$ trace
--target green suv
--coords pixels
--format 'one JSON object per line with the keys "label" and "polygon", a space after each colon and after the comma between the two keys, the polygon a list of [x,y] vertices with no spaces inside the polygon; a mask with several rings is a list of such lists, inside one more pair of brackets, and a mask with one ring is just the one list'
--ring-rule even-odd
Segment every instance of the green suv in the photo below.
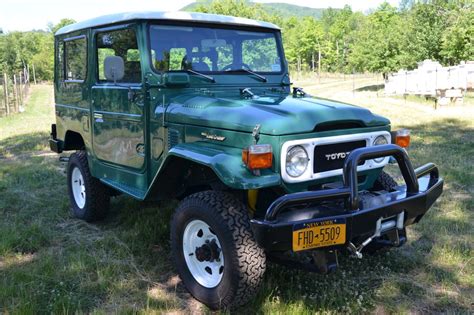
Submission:
{"label": "green suv", "polygon": [[[75,216],[88,222],[101,219],[107,214],[111,197],[126,194],[140,200],[181,200],[171,220],[171,250],[177,272],[192,295],[213,309],[237,307],[252,298],[263,280],[267,258],[321,273],[335,271],[338,253],[347,252],[360,258],[363,252],[371,252],[384,247],[399,246],[406,242],[406,226],[417,223],[441,194],[443,182],[434,163],[414,169],[404,148],[409,144],[409,134],[404,130],[391,132],[389,120],[357,106],[310,96],[298,87],[292,90],[279,27],[272,24],[234,17],[184,12],[170,13],[144,12],[104,16],[64,27],[55,34],[55,100],[56,122],[52,127],[50,146],[54,152],[75,151],[68,159],[67,180],[72,210]],[[400,185],[382,170],[389,163],[397,163],[406,184]]]}

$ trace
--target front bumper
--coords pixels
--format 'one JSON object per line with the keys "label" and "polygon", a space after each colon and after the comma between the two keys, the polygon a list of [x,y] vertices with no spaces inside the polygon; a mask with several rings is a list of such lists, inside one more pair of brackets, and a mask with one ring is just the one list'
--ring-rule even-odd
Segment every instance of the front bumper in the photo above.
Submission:
{"label": "front bumper", "polygon": [[[343,170],[343,186],[339,188],[294,193],[282,196],[273,202],[267,210],[264,218],[253,218],[251,222],[257,242],[268,251],[283,251],[292,250],[292,238],[294,227],[324,221],[346,222],[346,236],[344,244],[324,247],[322,249],[330,250],[348,246],[354,243],[360,243],[369,236],[380,234],[380,223],[392,219],[397,223],[389,226],[382,232],[387,232],[391,229],[402,229],[407,226],[418,222],[441,194],[443,189],[443,182],[435,165],[430,163],[414,170],[407,155],[405,150],[395,145],[390,144],[381,146],[361,148],[353,151],[346,159]],[[396,159],[407,186],[401,186],[395,191],[365,198],[358,191],[357,165],[360,160],[377,158],[385,156],[392,156]],[[332,202],[343,206],[335,207],[324,206]]]}

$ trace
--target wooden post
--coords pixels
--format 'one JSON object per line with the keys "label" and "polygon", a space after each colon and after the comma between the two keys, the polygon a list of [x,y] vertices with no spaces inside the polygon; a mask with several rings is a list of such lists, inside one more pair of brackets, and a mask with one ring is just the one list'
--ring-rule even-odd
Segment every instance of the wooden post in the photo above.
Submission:
{"label": "wooden post", "polygon": [[[19,76],[19,92],[20,98],[19,96],[20,102],[19,108],[21,106],[23,106],[23,86],[22,81],[23,83],[23,75],[22,71],[20,71]],[[19,113],[19,109],[18,107],[18,111]]]}
{"label": "wooden post", "polygon": [[318,80],[320,84],[321,78],[321,48],[319,48],[318,53]]}
{"label": "wooden post", "polygon": [[14,81],[13,79],[14,85],[13,89],[15,101],[15,112],[18,112],[19,105],[18,102],[18,92],[17,83],[16,74],[14,74]]}
{"label": "wooden post", "polygon": [[35,72],[35,68],[34,64],[32,64],[33,74],[34,84],[37,85],[36,77]]}
{"label": "wooden post", "polygon": [[353,96],[354,98],[355,92],[355,70],[353,67],[352,71],[353,75],[352,73],[352,88]]}
{"label": "wooden post", "polygon": [[297,64],[298,78],[300,77],[301,67],[301,58],[298,54]]}
{"label": "wooden post", "polygon": [[8,77],[6,73],[4,73],[4,85],[3,83],[4,89],[4,98],[6,114],[8,116],[10,113],[9,101],[8,88]]}

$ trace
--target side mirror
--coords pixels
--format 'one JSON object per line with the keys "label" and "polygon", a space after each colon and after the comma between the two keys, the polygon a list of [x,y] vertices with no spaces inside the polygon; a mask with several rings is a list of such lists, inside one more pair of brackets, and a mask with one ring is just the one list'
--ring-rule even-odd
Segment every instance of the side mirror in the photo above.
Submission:
{"label": "side mirror", "polygon": [[118,81],[122,80],[124,76],[125,67],[124,66],[124,61],[122,57],[116,56],[107,56],[104,61],[104,72],[105,78],[109,81],[116,83]]}

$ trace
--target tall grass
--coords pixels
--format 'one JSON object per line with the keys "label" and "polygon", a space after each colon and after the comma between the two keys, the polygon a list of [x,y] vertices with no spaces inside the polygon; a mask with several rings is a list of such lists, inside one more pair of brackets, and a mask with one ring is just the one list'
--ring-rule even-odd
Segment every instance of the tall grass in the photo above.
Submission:
{"label": "tall grass", "polygon": [[[176,275],[169,257],[168,220],[177,202],[157,204],[142,203],[125,196],[113,198],[111,214],[102,223],[88,224],[73,218],[69,211],[64,167],[47,148],[49,125],[55,120],[51,86],[39,86],[34,88],[25,113],[0,119],[0,313],[65,313],[204,312],[208,311],[187,294]],[[446,182],[445,193],[419,224],[408,228],[409,242],[403,247],[359,260],[344,255],[340,256],[340,268],[336,273],[324,276],[270,264],[262,289],[251,303],[236,313],[304,314],[353,312],[357,313],[376,312],[465,313],[473,311],[472,294],[474,287],[473,235],[474,183],[474,117],[471,105],[458,110],[441,109],[437,111],[416,101],[379,97],[373,91],[352,93],[352,82],[309,87],[307,91],[363,105],[391,119],[394,128],[406,127],[412,130],[413,144],[409,151],[415,166],[431,161],[437,163]],[[358,84],[367,85],[367,79],[359,79]]]}

